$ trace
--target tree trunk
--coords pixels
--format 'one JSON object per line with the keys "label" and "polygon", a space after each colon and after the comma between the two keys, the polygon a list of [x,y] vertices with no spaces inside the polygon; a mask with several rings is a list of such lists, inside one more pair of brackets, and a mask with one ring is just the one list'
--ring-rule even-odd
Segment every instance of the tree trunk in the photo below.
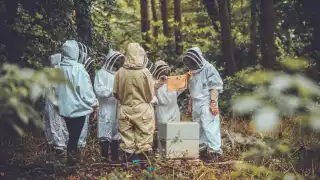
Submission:
{"label": "tree trunk", "polygon": [[[141,18],[141,32],[143,33],[143,37],[144,41],[148,43],[149,41],[148,31],[150,30],[149,15],[148,6],[149,8],[148,4],[148,0],[140,0]],[[143,46],[145,49],[149,49],[148,48],[144,43]]]}
{"label": "tree trunk", "polygon": [[273,0],[261,0],[260,7],[261,12],[260,19],[260,26],[261,46],[262,61],[261,63],[263,67],[270,69],[274,68],[276,63],[276,51],[275,40],[276,20],[276,16],[274,7]]}
{"label": "tree trunk", "polygon": [[7,54],[7,59],[5,60],[9,63],[12,63],[22,67],[23,67],[27,64],[22,60],[23,51],[25,42],[23,38],[14,28],[16,21],[17,14],[18,2],[17,0],[10,0],[8,1],[4,1],[3,7],[5,7],[5,13],[3,12],[0,14],[5,16],[1,18],[1,35],[0,35],[2,43],[5,45],[5,50]]}
{"label": "tree trunk", "polygon": [[[151,0],[152,12],[153,21],[156,22],[158,21],[156,10],[156,6],[155,3],[156,5],[155,1],[157,0]],[[157,25],[153,27],[153,35],[156,39],[158,37],[159,29],[159,28]]]}
{"label": "tree trunk", "polygon": [[91,47],[92,45],[92,32],[91,13],[91,0],[75,0],[76,13],[76,17],[77,31],[79,37],[83,43]]}
{"label": "tree trunk", "polygon": [[176,26],[175,27],[175,37],[176,49],[176,53],[179,55],[181,55],[183,50],[182,43],[182,37],[181,30],[182,22],[181,24],[182,19],[181,6],[181,0],[174,0],[174,21],[179,24]]}
{"label": "tree trunk", "polygon": [[250,41],[251,39],[250,46],[249,57],[250,59],[247,65],[254,65],[257,61],[257,0],[251,0],[251,17],[250,34]]}
{"label": "tree trunk", "polygon": [[203,5],[205,6],[209,17],[211,20],[213,27],[214,28],[216,32],[220,32],[219,29],[218,25],[217,25],[216,21],[219,20],[218,10],[218,6],[217,5],[216,0],[202,0]]}
{"label": "tree trunk", "polygon": [[230,20],[228,9],[228,4],[227,0],[219,0],[219,9],[221,28],[222,28],[221,35],[222,52],[223,52],[224,59],[226,63],[225,69],[228,76],[233,76],[236,72],[236,64],[234,58],[234,49],[232,35],[231,33]]}
{"label": "tree trunk", "polygon": [[161,13],[163,24],[163,34],[167,37],[169,37],[170,33],[169,29],[168,16],[168,4],[167,0],[160,0],[161,2]]}

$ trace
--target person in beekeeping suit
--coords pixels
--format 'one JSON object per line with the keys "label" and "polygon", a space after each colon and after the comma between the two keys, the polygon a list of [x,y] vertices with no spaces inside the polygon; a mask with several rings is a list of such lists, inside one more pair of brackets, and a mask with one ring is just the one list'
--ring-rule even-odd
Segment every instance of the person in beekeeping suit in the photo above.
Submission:
{"label": "person in beekeeping suit", "polygon": [[[82,59],[81,61],[80,58],[79,58],[79,62],[82,62],[86,70],[89,74],[90,75],[94,70],[93,66],[94,62],[92,58],[90,56],[89,58],[89,53],[90,49],[88,48],[83,44],[79,42],[78,42],[80,49],[80,56],[78,56],[83,58]],[[89,125],[89,123],[90,115],[87,115],[80,135],[78,143],[78,147],[80,151],[84,149],[86,145],[86,139],[88,135]]]}
{"label": "person in beekeeping suit", "polygon": [[119,103],[117,99],[112,96],[115,74],[124,63],[124,55],[118,52],[111,49],[105,59],[105,61],[101,69],[97,73],[95,77],[94,89],[99,100],[100,107],[99,111],[98,120],[98,137],[100,141],[101,156],[107,160],[108,160],[109,156],[109,147],[111,150],[111,160],[114,162],[119,162],[119,153],[118,155],[120,136],[117,125],[117,116]]}
{"label": "person in beekeeping suit", "polygon": [[[180,110],[177,101],[178,96],[183,92],[183,90],[179,91],[168,91],[167,85],[165,83],[163,86],[158,89],[157,90],[156,95],[157,99],[156,112],[157,123],[164,123],[176,121],[180,121]],[[171,71],[170,67],[163,61],[161,60],[155,63],[156,67],[156,72],[155,70],[154,77],[158,80],[159,80],[163,77],[169,76]]]}
{"label": "person in beekeeping suit", "polygon": [[146,168],[146,158],[144,154],[149,155],[152,150],[153,134],[154,134],[155,126],[154,110],[151,103],[154,96],[155,87],[159,87],[161,83],[155,83],[150,72],[146,67],[146,51],[137,43],[130,43],[127,48],[126,57],[124,64],[118,71],[115,77],[113,90],[113,94],[120,102],[118,122],[118,126],[122,141],[120,147],[123,152],[123,163],[125,170],[127,167],[127,160],[131,161],[136,158],[141,160],[141,168]]}
{"label": "person in beekeeping suit", "polygon": [[187,51],[183,58],[183,63],[189,70],[192,74],[192,77],[189,81],[188,88],[190,93],[191,101],[189,101],[189,107],[188,109],[192,111],[192,119],[200,124],[200,157],[204,157],[206,155],[222,155],[221,142],[220,126],[220,122],[218,104],[218,96],[223,90],[223,82],[218,72],[213,65],[206,61],[203,56],[201,51],[198,47],[194,47]]}
{"label": "person in beekeeping suit", "polygon": [[64,117],[69,134],[67,149],[68,160],[67,165],[72,166],[76,164],[78,151],[78,147],[77,147],[80,135],[87,116],[91,114],[94,110],[94,108],[98,108],[98,101],[93,90],[92,84],[88,73],[85,68],[84,64],[85,58],[83,58],[83,54],[80,50],[80,46],[78,42],[74,40],[68,40],[63,44],[62,51],[62,60],[59,68],[64,74],[67,80],[69,80],[70,84],[59,84],[57,87],[57,94],[59,102],[59,112],[62,117]]}
{"label": "person in beekeeping suit", "polygon": [[[48,99],[46,99],[45,104],[44,124],[43,125],[45,137],[48,143],[49,147],[48,151],[49,151],[50,160],[49,161],[55,160],[59,160],[63,158],[64,151],[66,147],[66,143],[68,139],[68,132],[67,130],[63,119],[56,110],[54,104]],[[51,55],[49,59],[50,59],[51,65],[54,69],[60,65],[61,59],[61,55],[62,54],[58,53],[57,54]],[[54,88],[51,89],[54,91]]]}

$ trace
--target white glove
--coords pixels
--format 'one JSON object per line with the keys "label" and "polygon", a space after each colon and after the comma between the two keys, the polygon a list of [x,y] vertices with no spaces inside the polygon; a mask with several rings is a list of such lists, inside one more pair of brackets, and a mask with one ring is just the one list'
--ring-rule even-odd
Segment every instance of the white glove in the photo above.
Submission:
{"label": "white glove", "polygon": [[154,96],[151,102],[151,104],[158,104],[158,100],[156,96]]}

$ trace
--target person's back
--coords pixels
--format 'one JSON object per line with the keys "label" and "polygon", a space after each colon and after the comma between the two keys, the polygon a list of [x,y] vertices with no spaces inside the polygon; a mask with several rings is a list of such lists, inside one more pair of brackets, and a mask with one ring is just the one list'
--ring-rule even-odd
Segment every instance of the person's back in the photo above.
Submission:
{"label": "person's back", "polygon": [[79,60],[79,54],[81,54],[78,43],[73,40],[67,40],[64,44],[62,48],[62,61],[59,68],[64,74],[65,77],[70,83],[59,84],[57,87],[57,92],[59,103],[59,109],[60,115],[64,117],[69,134],[69,138],[67,147],[68,159],[68,165],[75,165],[76,161],[76,155],[78,152],[78,147],[77,147],[80,135],[87,116],[93,112],[93,108],[98,106],[98,101],[95,96],[91,82],[90,77],[83,64],[78,63],[81,58]]}
{"label": "person's back", "polygon": [[118,122],[119,130],[122,140],[120,147],[124,152],[124,163],[126,163],[126,159],[133,154],[138,154],[141,159],[144,159],[143,153],[147,153],[152,151],[153,134],[155,129],[154,111],[151,102],[154,95],[154,82],[151,74],[147,68],[146,70],[144,62],[146,57],[144,49],[137,43],[130,43],[128,46],[126,57],[123,67],[119,69],[116,75],[113,93],[116,98],[120,100],[120,104]]}
{"label": "person's back", "polygon": [[98,120],[98,136],[100,143],[100,149],[102,157],[106,160],[110,159],[109,158],[109,147],[111,151],[111,157],[112,161],[116,163],[119,159],[118,155],[120,136],[117,125],[117,121],[118,107],[119,104],[117,99],[112,96],[115,74],[122,65],[124,61],[124,55],[116,51],[110,50],[101,69],[96,73],[94,87],[96,94],[98,98],[100,107],[99,111]]}
{"label": "person's back", "polygon": [[69,80],[71,84],[58,84],[57,91],[60,104],[59,105],[59,111],[61,116],[70,118],[84,116],[91,114],[94,106],[98,105],[98,102],[94,93],[90,78],[88,73],[84,67],[84,65],[77,62],[79,55],[79,49],[76,41],[67,41],[64,45],[62,51],[62,57],[63,59],[59,67],[60,70],[64,73],[65,77]]}

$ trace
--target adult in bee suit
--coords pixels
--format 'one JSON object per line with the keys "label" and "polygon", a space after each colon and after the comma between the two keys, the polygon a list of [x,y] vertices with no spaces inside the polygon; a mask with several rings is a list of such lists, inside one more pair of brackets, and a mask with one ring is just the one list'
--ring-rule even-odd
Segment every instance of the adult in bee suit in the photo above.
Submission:
{"label": "adult in bee suit", "polygon": [[59,113],[65,120],[69,134],[69,139],[67,147],[68,161],[68,165],[76,165],[76,156],[78,152],[78,148],[77,146],[79,139],[86,117],[92,113],[94,109],[98,107],[98,101],[94,93],[90,78],[88,73],[85,68],[83,64],[84,59],[79,47],[79,43],[74,40],[68,40],[63,44],[62,51],[62,61],[59,68],[64,74],[71,84],[59,84],[57,87],[57,92],[59,103]]}
{"label": "adult in bee suit", "polygon": [[[49,99],[45,99],[45,111],[43,125],[45,137],[48,143],[49,147],[49,153],[51,158],[49,161],[54,160],[58,160],[63,157],[64,150],[66,147],[66,143],[68,139],[68,132],[65,124],[63,119],[56,110],[54,104]],[[49,59],[50,59],[51,65],[54,69],[60,65],[61,59],[61,55],[62,54],[58,53],[57,54],[51,55]],[[54,94],[54,86],[52,89],[52,94]]]}
{"label": "adult in bee suit", "polygon": [[118,71],[115,77],[113,90],[113,94],[120,102],[118,122],[118,126],[122,141],[120,147],[124,153],[123,162],[126,166],[127,158],[132,161],[132,157],[138,157],[141,161],[141,168],[145,168],[145,158],[144,154],[149,154],[152,150],[153,135],[155,128],[154,110],[151,104],[155,89],[154,90],[155,84],[151,74],[146,67],[145,58],[146,60],[146,51],[137,43],[130,43],[127,48],[126,57],[124,64]]}
{"label": "adult in bee suit", "polygon": [[[82,60],[84,66],[86,70],[89,74],[90,75],[94,69],[93,68],[94,61],[93,60],[91,57],[85,56],[89,54],[86,46],[82,44],[82,46],[80,45],[80,52],[83,52],[84,55],[82,56],[84,60],[84,61]],[[88,135],[89,125],[89,123],[90,115],[87,115],[85,121],[84,125],[79,138],[78,144],[78,148],[80,149],[84,149],[86,145],[86,139]],[[80,44],[79,42],[77,43]]]}
{"label": "adult in bee suit", "polygon": [[124,63],[124,55],[118,52],[111,49],[106,57],[105,61],[101,69],[96,73],[95,79],[94,88],[99,101],[100,106],[98,118],[98,136],[100,143],[101,155],[107,160],[109,157],[109,147],[111,150],[111,158],[113,162],[119,162],[119,157],[118,153],[120,136],[117,125],[117,117],[118,107],[119,103],[117,99],[112,96],[115,74]]}
{"label": "adult in bee suit", "polygon": [[192,78],[189,81],[189,88],[191,99],[188,109],[192,109],[192,119],[200,124],[200,156],[202,157],[206,154],[212,155],[215,154],[222,154],[221,146],[220,123],[218,104],[218,96],[223,90],[223,82],[218,72],[213,65],[206,61],[202,55],[201,51],[198,47],[194,47],[187,51],[183,58],[183,63],[189,70],[192,74]]}

